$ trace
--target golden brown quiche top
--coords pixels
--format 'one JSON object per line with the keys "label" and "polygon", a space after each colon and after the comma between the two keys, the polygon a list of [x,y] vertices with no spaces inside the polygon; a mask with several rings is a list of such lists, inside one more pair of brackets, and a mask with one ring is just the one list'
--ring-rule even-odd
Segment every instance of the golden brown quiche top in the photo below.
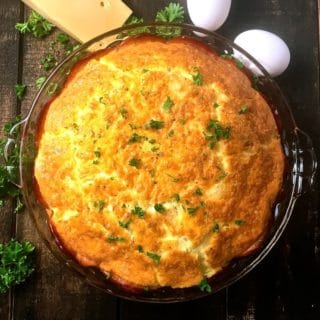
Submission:
{"label": "golden brown quiche top", "polygon": [[157,38],[144,36],[126,41],[112,49],[102,51],[77,64],[60,94],[48,106],[38,133],[38,152],[35,164],[35,175],[41,197],[57,236],[80,263],[86,266],[96,266],[115,280],[130,286],[155,288],[165,286],[176,288],[197,285],[203,278],[210,277],[222,269],[235,257],[243,255],[257,245],[265,233],[271,218],[271,208],[281,186],[284,167],[284,158],[275,121],[268,105],[260,93],[252,88],[250,79],[230,60],[226,60],[193,40],[183,38],[167,41]]}

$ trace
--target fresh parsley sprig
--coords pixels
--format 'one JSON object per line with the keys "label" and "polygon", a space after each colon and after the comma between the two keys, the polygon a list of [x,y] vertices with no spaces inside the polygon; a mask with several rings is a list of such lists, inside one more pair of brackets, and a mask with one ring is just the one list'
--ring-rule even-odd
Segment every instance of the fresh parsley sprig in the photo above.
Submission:
{"label": "fresh parsley sprig", "polygon": [[12,240],[6,244],[0,244],[0,293],[4,294],[8,291],[11,286],[19,284],[25,281],[26,278],[29,277],[34,270],[34,260],[32,256],[35,248],[31,243],[26,241],[20,242],[16,240]]}
{"label": "fresh parsley sprig", "polygon": [[31,33],[34,37],[38,38],[42,38],[50,34],[54,28],[55,26],[45,19],[38,13],[34,11],[31,11],[31,12],[26,22],[18,23],[15,26],[15,28],[24,34]]}

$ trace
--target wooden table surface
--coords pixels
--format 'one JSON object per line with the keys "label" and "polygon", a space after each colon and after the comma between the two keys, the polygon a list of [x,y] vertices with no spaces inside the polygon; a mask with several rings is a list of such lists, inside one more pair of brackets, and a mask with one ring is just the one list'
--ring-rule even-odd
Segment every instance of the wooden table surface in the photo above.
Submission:
{"label": "wooden table surface", "polygon": [[[249,274],[232,286],[210,297],[191,302],[169,305],[156,305],[130,302],[113,297],[87,285],[54,258],[39,237],[27,212],[17,215],[13,214],[10,201],[0,210],[0,244],[13,237],[31,241],[37,248],[37,270],[26,283],[13,289],[6,295],[0,295],[0,319],[37,319],[41,320],[62,319],[183,319],[282,319],[320,319],[320,234],[319,191],[313,191],[298,200],[291,220],[285,232],[278,243],[264,261]],[[234,0],[228,20],[218,32],[232,39],[239,33],[250,28],[261,28],[277,33],[288,43],[292,56],[292,61],[287,71],[276,79],[287,98],[299,127],[310,135],[316,147],[319,160],[320,132],[319,80],[319,4],[317,0]],[[0,93],[1,125],[19,114],[26,116],[36,92],[34,81],[41,75],[40,60],[47,51],[49,42],[53,39],[54,34],[43,40],[21,35],[14,28],[16,22],[22,21],[28,16],[29,10],[18,0],[0,0]],[[133,0],[126,0],[136,14],[150,20],[156,11],[171,1]],[[17,101],[13,90],[14,84],[23,82],[29,85],[27,95],[22,102]],[[186,8],[186,1],[179,1]]]}

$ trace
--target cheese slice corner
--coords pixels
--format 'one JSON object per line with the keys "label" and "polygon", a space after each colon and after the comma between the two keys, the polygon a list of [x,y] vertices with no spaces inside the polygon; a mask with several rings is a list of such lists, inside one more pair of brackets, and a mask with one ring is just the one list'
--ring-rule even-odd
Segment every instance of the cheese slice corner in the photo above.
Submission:
{"label": "cheese slice corner", "polygon": [[81,42],[85,42],[103,33],[121,26],[128,18],[132,13],[131,9],[120,0],[37,0],[21,0],[25,3],[70,36]]}

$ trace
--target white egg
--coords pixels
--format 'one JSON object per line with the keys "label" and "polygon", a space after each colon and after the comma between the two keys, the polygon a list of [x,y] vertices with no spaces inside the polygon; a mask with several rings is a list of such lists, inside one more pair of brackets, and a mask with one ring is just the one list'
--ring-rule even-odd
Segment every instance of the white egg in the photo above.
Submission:
{"label": "white egg", "polygon": [[197,26],[212,31],[214,31],[221,27],[221,26],[225,21],[229,13],[231,5],[231,0],[188,0],[187,4],[189,15],[193,23]]}
{"label": "white egg", "polygon": [[[235,38],[234,42],[241,47],[256,59],[268,72],[273,77],[277,76],[284,72],[290,63],[290,52],[288,47],[282,39],[273,33],[267,31],[255,29],[246,31],[240,34]],[[257,75],[261,74],[258,68],[243,55],[238,51],[234,50],[234,57],[241,61],[244,65]]]}

